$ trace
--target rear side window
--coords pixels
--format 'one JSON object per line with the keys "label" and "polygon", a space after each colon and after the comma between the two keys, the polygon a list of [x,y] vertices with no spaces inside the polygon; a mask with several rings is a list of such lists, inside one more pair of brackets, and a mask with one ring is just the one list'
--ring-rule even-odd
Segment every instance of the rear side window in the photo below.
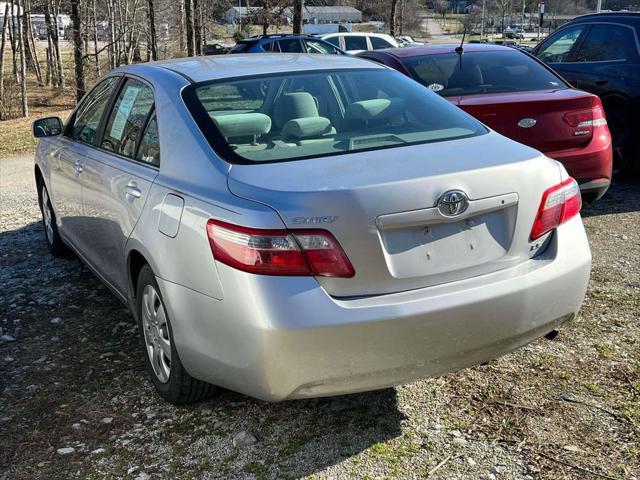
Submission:
{"label": "rear side window", "polygon": [[280,52],[287,53],[303,53],[301,42],[297,39],[288,39],[286,40],[278,40],[278,44]]}
{"label": "rear side window", "polygon": [[[442,141],[479,135],[488,132],[479,122],[398,72],[380,68],[370,69],[362,69],[262,75],[258,78],[244,79],[227,79],[189,86],[182,92],[185,102],[210,144],[221,157],[232,163],[247,163],[292,160]],[[270,92],[257,103],[254,98],[257,91]],[[390,161],[402,161],[390,155]]]}
{"label": "rear side window", "polygon": [[560,63],[570,61],[570,56],[574,46],[582,34],[586,27],[583,25],[574,27],[570,27],[565,30],[556,37],[552,37],[539,51],[536,55],[543,61],[549,63]]}
{"label": "rear side window", "polygon": [[411,72],[413,77],[428,88],[444,96],[454,96],[493,93],[502,93],[551,89],[567,88],[566,84],[558,77],[536,61],[525,54],[516,50],[499,50],[480,52],[466,52],[461,56],[455,53],[408,58],[403,61]]}
{"label": "rear side window", "polygon": [[316,54],[338,54],[341,52],[332,45],[322,41],[316,40],[305,40],[306,50],[307,48],[307,53]]}
{"label": "rear side window", "polygon": [[580,48],[574,61],[579,62],[612,61],[627,60],[631,60],[637,58],[637,48],[633,29],[618,25],[601,24],[597,24],[592,27]]}
{"label": "rear side window", "polygon": [[160,151],[159,136],[156,117],[154,112],[148,123],[140,143],[136,156],[136,160],[158,167],[160,166]]}
{"label": "rear side window", "polygon": [[101,147],[121,155],[134,158],[137,143],[154,104],[153,90],[143,82],[129,78],[120,92],[107,122]]}
{"label": "rear side window", "polygon": [[345,46],[345,50],[368,50],[367,40],[365,36],[344,36]]}
{"label": "rear side window", "polygon": [[370,39],[372,46],[373,50],[388,48],[394,47],[388,42],[382,38],[372,36]]}
{"label": "rear side window", "polygon": [[68,131],[68,136],[73,139],[88,144],[94,144],[96,135],[102,116],[115,88],[122,77],[109,77],[98,84],[83,101],[77,110]]}

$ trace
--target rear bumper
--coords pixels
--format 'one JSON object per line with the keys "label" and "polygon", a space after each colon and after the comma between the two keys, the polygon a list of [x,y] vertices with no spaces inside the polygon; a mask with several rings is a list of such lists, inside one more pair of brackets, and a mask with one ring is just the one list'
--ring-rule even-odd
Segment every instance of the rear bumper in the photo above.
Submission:
{"label": "rear bumper", "polygon": [[583,196],[589,200],[594,201],[602,197],[609,187],[612,175],[612,161],[613,155],[611,137],[607,127],[595,133],[590,143],[583,148],[558,151],[544,153],[549,157],[559,161],[564,165],[569,174],[579,182]]}
{"label": "rear bumper", "polygon": [[176,346],[186,370],[197,378],[269,401],[350,393],[382,388],[448,372],[492,359],[533,341],[574,317],[584,297],[590,272],[591,254],[581,220],[577,217],[556,229],[546,251],[538,257],[512,268],[470,279],[402,293],[355,299],[336,299],[329,296],[313,278],[270,277],[249,275],[218,264],[224,288],[224,300],[216,300],[178,285],[157,279],[172,321]]}

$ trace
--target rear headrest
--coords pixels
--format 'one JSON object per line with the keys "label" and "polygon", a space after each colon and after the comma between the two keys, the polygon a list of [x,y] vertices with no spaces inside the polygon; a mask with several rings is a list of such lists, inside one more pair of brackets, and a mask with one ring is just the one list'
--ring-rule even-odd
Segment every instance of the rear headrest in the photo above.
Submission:
{"label": "rear headrest", "polygon": [[257,113],[221,114],[219,113],[210,115],[222,135],[226,138],[258,136],[268,133],[271,128],[271,118],[265,114]]}
{"label": "rear headrest", "polygon": [[388,99],[375,99],[356,102],[349,105],[345,113],[345,118],[365,121],[383,119],[400,114],[405,110],[405,103],[404,99],[397,97],[393,97]]}
{"label": "rear headrest", "polygon": [[309,117],[307,118],[300,118],[289,120],[283,127],[281,133],[282,138],[286,140],[293,138],[302,139],[315,137],[331,132],[331,123],[329,119],[324,117]]}
{"label": "rear headrest", "polygon": [[275,125],[280,128],[284,126],[289,120],[294,119],[308,117],[316,117],[319,115],[316,102],[312,95],[307,92],[295,92],[282,95],[275,103],[273,117]]}

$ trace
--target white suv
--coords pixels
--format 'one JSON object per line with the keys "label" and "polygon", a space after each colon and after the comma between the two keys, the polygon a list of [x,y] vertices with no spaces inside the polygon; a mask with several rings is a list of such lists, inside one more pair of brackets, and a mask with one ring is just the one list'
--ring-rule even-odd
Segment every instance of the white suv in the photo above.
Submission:
{"label": "white suv", "polygon": [[352,32],[344,33],[333,33],[320,36],[322,39],[350,53],[355,54],[363,51],[399,47],[398,42],[390,35],[378,33]]}

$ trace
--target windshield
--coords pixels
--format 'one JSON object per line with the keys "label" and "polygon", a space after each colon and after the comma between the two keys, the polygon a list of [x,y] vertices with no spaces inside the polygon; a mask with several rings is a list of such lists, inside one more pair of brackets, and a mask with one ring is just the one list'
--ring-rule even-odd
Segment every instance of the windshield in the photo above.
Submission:
{"label": "windshield", "polygon": [[228,79],[192,85],[184,90],[183,96],[197,123],[216,152],[231,163],[245,163],[290,160],[462,138],[486,133],[486,129],[478,122],[402,74],[386,69],[347,69],[278,75],[264,75],[241,79]]}
{"label": "windshield", "polygon": [[455,53],[439,54],[408,58],[403,61],[415,79],[432,90],[443,96],[458,96],[489,93],[499,93],[568,88],[562,80],[529,56],[516,50],[497,50],[482,52],[466,52],[462,55]]}

